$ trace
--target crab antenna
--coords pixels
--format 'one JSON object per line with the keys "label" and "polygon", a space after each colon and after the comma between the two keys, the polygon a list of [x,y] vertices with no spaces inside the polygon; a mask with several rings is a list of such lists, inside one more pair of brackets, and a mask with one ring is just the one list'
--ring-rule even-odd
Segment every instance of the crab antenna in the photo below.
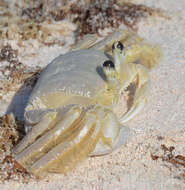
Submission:
{"label": "crab antenna", "polygon": [[104,62],[103,65],[103,70],[106,77],[106,79],[110,88],[111,88],[117,84],[117,80],[116,75],[117,74],[115,68],[115,64],[110,60],[108,60]]}
{"label": "crab antenna", "polygon": [[122,63],[124,63],[125,55],[125,49],[123,45],[120,41],[116,42],[112,45],[112,50],[114,61],[115,66],[115,70],[116,70],[119,75],[120,73],[120,68]]}

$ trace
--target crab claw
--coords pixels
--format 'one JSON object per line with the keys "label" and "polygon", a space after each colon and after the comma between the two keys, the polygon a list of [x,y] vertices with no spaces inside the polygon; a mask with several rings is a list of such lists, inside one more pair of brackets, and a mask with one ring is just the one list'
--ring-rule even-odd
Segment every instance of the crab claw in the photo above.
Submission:
{"label": "crab claw", "polygon": [[147,101],[146,97],[148,92],[149,81],[148,70],[143,65],[134,63],[127,62],[125,59],[126,57],[126,52],[124,46],[121,42],[117,41],[119,42],[115,42],[112,46],[113,57],[115,65],[116,70],[118,74],[119,84],[122,86],[121,91],[126,90],[130,84],[135,83],[135,89],[133,101],[131,106],[128,110],[126,114],[124,114],[120,120],[121,123],[124,123],[128,121],[134,117],[137,113],[141,111]]}
{"label": "crab claw", "polygon": [[135,91],[132,104],[127,113],[123,115],[121,119],[120,120],[121,123],[124,123],[128,121],[134,117],[135,115],[141,111],[147,102],[147,96],[149,91],[149,87],[150,83],[148,74],[147,69],[143,66],[139,64],[131,64],[134,65],[135,79]]}

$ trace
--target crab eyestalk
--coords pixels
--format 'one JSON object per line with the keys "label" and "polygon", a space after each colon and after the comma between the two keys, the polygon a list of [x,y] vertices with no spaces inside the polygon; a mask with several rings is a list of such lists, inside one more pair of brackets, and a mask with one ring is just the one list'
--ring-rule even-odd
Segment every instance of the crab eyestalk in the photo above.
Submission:
{"label": "crab eyestalk", "polygon": [[114,62],[113,62],[110,60],[105,61],[103,64],[103,70],[106,76],[106,78],[109,88],[115,88],[119,82],[121,73],[121,64],[123,64],[125,59],[125,49],[122,43],[118,41],[119,42],[115,42],[112,46],[112,49]]}
{"label": "crab eyestalk", "polygon": [[114,60],[115,68],[115,69],[118,74],[118,76],[120,75],[121,65],[123,62],[124,64],[125,56],[125,49],[123,45],[120,41],[116,42],[112,45],[112,51]]}
{"label": "crab eyestalk", "polygon": [[112,88],[117,85],[118,82],[117,77],[117,73],[115,69],[115,64],[110,60],[108,60],[104,62],[103,65],[103,70],[106,76],[106,78],[109,88]]}

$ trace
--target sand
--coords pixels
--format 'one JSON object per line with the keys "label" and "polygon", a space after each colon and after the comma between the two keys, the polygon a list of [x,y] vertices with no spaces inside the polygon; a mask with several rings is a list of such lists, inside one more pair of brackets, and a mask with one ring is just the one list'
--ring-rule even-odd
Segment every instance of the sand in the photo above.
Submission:
{"label": "sand", "polygon": [[48,190],[58,189],[70,190],[71,189],[116,190],[150,189],[155,190],[176,190],[185,189],[185,177],[183,177],[185,170],[182,166],[172,164],[161,160],[152,160],[151,153],[158,155],[162,155],[161,144],[165,144],[168,147],[172,146],[175,147],[174,154],[176,155],[180,154],[185,156],[185,9],[185,0],[179,0],[174,1],[164,0],[160,1],[152,0],[148,1],[140,0],[135,1],[143,3],[147,5],[166,10],[171,18],[170,19],[160,18],[149,18],[140,22],[138,26],[138,34],[152,43],[158,43],[162,49],[163,55],[158,67],[152,70],[150,74],[151,78],[151,87],[150,94],[148,98],[148,102],[144,109],[136,117],[126,124],[129,127],[134,131],[134,135],[127,144],[123,146],[111,154],[106,156],[89,158],[82,163],[75,169],[65,175],[50,174],[48,177],[42,180],[31,180],[28,184],[24,184],[12,181],[8,181],[0,185],[0,190],[31,190],[35,189],[40,190]]}

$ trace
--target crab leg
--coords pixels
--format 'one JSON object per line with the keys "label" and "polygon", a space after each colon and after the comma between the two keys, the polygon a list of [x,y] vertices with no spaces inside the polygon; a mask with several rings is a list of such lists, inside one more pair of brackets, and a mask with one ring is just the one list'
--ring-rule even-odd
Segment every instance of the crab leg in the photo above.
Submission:
{"label": "crab leg", "polygon": [[42,175],[46,172],[55,172],[59,173],[64,172],[71,168],[78,162],[87,156],[94,148],[99,137],[100,133],[100,125],[94,113],[87,113],[84,118],[79,124],[79,125],[81,129],[77,135],[72,135],[67,139],[63,139],[61,143],[60,143],[39,159],[31,166],[29,170],[36,175]]}
{"label": "crab leg", "polygon": [[27,146],[23,151],[16,155],[15,154],[15,159],[29,171],[34,174],[38,176],[43,175],[48,172],[65,172],[71,168],[86,157],[94,155],[101,155],[106,154],[112,152],[116,148],[120,146],[127,140],[130,135],[130,130],[127,128],[121,128],[121,126],[113,112],[105,108],[98,106],[85,111],[79,111],[80,109],[76,108],[72,108],[61,120],[55,127],[48,131],[30,145]]}
{"label": "crab leg", "polygon": [[[63,110],[58,110],[56,115],[56,112],[50,112],[45,115],[44,116],[39,123],[34,126],[29,132],[21,141],[15,148],[14,146],[13,153],[16,154],[17,154],[24,150],[27,146],[31,144],[39,137],[43,135],[43,134],[51,129],[58,123],[63,119],[66,117],[66,113],[69,112],[69,114],[74,111],[73,109],[71,110],[70,111],[71,107],[75,107],[74,106],[70,106],[68,107],[61,109]],[[76,115],[78,113],[77,111]]]}
{"label": "crab leg", "polygon": [[24,149],[30,144],[31,144],[36,140],[38,136],[41,136],[46,130],[50,130],[48,129],[52,126],[51,124],[52,118],[51,120],[50,114],[54,115],[53,114],[53,112],[51,113],[49,113],[44,116],[40,122],[33,127],[29,133],[27,133],[27,134],[22,140],[15,148],[14,146],[13,152],[14,154],[18,154],[19,153]]}
{"label": "crab leg", "polygon": [[79,123],[81,130],[77,135],[63,141],[53,148],[45,155],[38,160],[30,167],[30,171],[36,175],[42,175],[46,172],[55,172],[59,173],[64,172],[68,170],[74,166],[74,165],[88,156],[101,155],[109,153],[113,151],[114,149],[119,147],[129,139],[131,133],[129,129],[121,126],[113,112],[107,109],[100,107],[95,107],[86,113],[83,120]]}
{"label": "crab leg", "polygon": [[97,35],[93,34],[88,34],[86,35],[85,35],[83,39],[78,42],[77,41],[77,45],[76,43],[72,48],[72,51],[76,50],[85,49],[86,49],[90,47],[95,43],[98,38]]}
{"label": "crab leg", "polygon": [[78,124],[83,118],[84,112],[79,109],[75,108],[77,109],[72,109],[64,116],[60,122],[56,124],[56,126],[49,131],[44,134],[39,138],[34,140],[36,141],[31,144],[31,145],[28,144],[25,149],[18,154],[15,155],[15,159],[21,164],[27,168],[28,167],[38,159],[50,149],[54,146],[55,146],[62,140],[68,138],[71,134],[71,132],[74,132],[74,136],[79,129],[79,125]]}
{"label": "crab leg", "polygon": [[130,30],[130,32],[123,31],[122,29],[119,29],[117,30],[111,34],[107,36],[107,37],[100,41],[96,43],[92,46],[91,45],[90,49],[94,49],[106,51],[106,52],[111,53],[112,49],[112,44],[116,41],[114,40],[118,41],[122,41],[121,40],[125,41],[128,37],[129,39],[132,33],[133,34]]}

